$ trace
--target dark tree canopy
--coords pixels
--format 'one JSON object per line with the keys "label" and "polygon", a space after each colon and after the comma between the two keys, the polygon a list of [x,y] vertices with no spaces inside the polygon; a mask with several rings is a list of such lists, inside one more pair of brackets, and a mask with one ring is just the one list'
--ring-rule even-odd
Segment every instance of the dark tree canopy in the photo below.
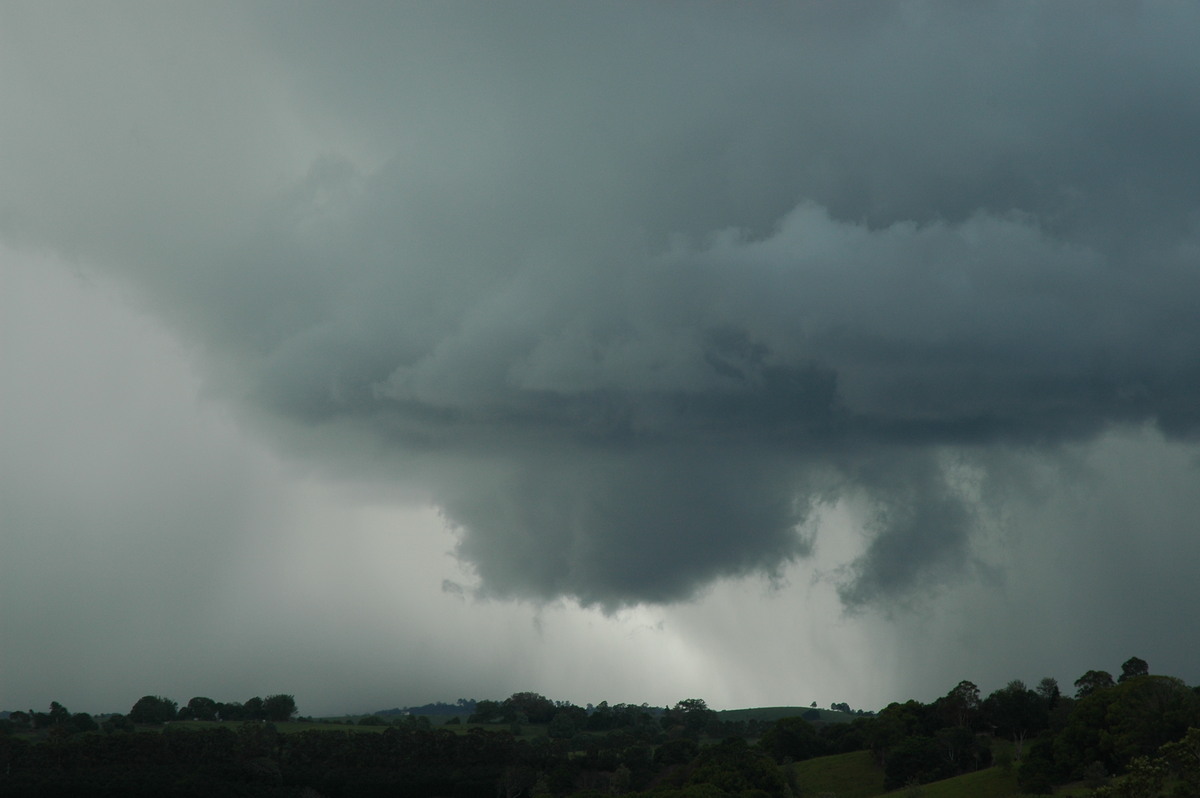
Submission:
{"label": "dark tree canopy", "polygon": [[778,720],[772,726],[760,739],[758,747],[780,764],[786,760],[801,761],[819,755],[823,752],[824,746],[813,726],[801,717],[791,717]]}
{"label": "dark tree canopy", "polygon": [[1076,698],[1082,699],[1098,691],[1115,685],[1112,675],[1106,671],[1098,670],[1090,670],[1074,682],[1076,689]]}
{"label": "dark tree canopy", "polygon": [[1131,678],[1148,675],[1149,673],[1148,662],[1137,657],[1132,657],[1122,664],[1122,673],[1118,678],[1118,682],[1123,682]]}
{"label": "dark tree canopy", "polygon": [[505,722],[512,723],[519,722],[540,723],[549,723],[557,712],[557,708],[553,701],[539,694],[532,692],[519,692],[513,694],[502,703],[502,715]]}
{"label": "dark tree canopy", "polygon": [[1009,683],[1006,687],[992,693],[983,703],[982,710],[990,726],[999,734],[1012,739],[1018,760],[1022,754],[1024,740],[1047,726],[1049,714],[1049,702],[1035,691],[1027,689],[1025,685],[1018,680]]}
{"label": "dark tree canopy", "polygon": [[186,708],[193,719],[204,721],[216,721],[218,712],[218,704],[211,698],[197,696],[189,700]]}
{"label": "dark tree canopy", "polygon": [[981,706],[980,689],[972,682],[964,679],[944,697],[937,702],[947,724],[962,727],[970,727]]}
{"label": "dark tree canopy", "polygon": [[297,713],[296,703],[293,695],[287,694],[277,694],[269,696],[263,700],[263,709],[267,720],[275,722],[288,721]]}
{"label": "dark tree canopy", "polygon": [[262,720],[266,719],[266,712],[263,699],[259,695],[249,699],[242,705],[243,719],[252,720]]}
{"label": "dark tree canopy", "polygon": [[1051,677],[1044,677],[1038,684],[1036,691],[1048,704],[1048,708],[1052,710],[1057,704],[1061,696],[1061,692],[1059,688],[1057,680]]}
{"label": "dark tree canopy", "polygon": [[134,723],[151,724],[161,724],[175,719],[177,715],[177,703],[164,697],[147,695],[139,699],[133,706],[128,714],[128,718]]}

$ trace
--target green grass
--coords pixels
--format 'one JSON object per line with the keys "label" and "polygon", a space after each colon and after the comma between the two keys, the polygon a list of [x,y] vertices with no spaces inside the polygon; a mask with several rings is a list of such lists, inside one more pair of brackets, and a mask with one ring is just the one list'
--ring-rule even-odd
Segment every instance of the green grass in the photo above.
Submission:
{"label": "green grass", "polygon": [[[1015,767],[1005,771],[997,766],[948,779],[919,786],[915,792],[905,788],[885,793],[885,798],[907,798],[910,794],[921,798],[1034,798],[1018,790]],[[1057,796],[1086,796],[1091,792],[1081,784],[1056,787],[1053,794]]]}
{"label": "green grass", "polygon": [[[995,767],[920,786],[915,794],[919,795],[923,798],[1014,798],[1021,795],[1017,787],[1015,768],[1005,772],[999,768]],[[907,787],[884,794],[902,798],[912,793]]]}
{"label": "green grass", "polygon": [[866,750],[807,760],[792,766],[802,795],[817,795],[828,794],[837,798],[872,798],[883,793],[883,773],[875,764],[872,754]]}
{"label": "green grass", "polygon": [[[1028,798],[1017,787],[1015,768],[1005,770],[995,767],[920,786],[913,790],[907,787],[884,793],[883,786],[884,777],[870,752],[860,751],[803,761],[792,766],[802,795],[842,798],[907,798],[911,795],[921,798]],[[1054,795],[1081,798],[1089,794],[1089,790],[1080,783],[1055,788]]]}

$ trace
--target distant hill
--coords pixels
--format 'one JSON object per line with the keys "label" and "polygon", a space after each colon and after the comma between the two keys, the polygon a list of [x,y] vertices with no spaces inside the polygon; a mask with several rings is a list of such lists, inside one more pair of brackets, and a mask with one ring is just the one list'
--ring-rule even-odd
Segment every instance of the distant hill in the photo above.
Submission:
{"label": "distant hill", "polygon": [[425,716],[446,716],[469,715],[475,711],[476,699],[459,699],[455,704],[440,702],[417,706],[402,708],[398,707],[377,711],[372,714],[384,716],[400,716],[404,715]]}
{"label": "distant hill", "polygon": [[[765,707],[718,711],[719,720],[735,722],[753,720],[765,722],[772,722],[787,717],[806,717],[806,719],[829,723],[839,723],[851,721],[860,716],[854,713],[808,707],[785,706],[781,707]],[[814,718],[811,713],[816,713],[819,717]]]}
{"label": "distant hill", "polygon": [[[717,711],[719,718],[723,721],[737,722],[751,720],[766,722],[773,722],[781,718],[803,716],[810,720],[828,723],[848,722],[861,715],[854,713],[800,706],[779,706]],[[466,716],[475,712],[477,702],[473,699],[460,699],[454,703],[438,702],[419,706],[401,707],[379,710],[371,714],[382,716],[401,716],[406,715],[444,717],[455,716]],[[646,707],[652,715],[659,715],[663,709],[656,707]]]}

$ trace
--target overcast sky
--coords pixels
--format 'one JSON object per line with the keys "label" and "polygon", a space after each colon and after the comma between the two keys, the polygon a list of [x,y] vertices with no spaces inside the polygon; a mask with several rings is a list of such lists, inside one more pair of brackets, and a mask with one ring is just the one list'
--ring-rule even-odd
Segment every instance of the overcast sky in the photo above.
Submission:
{"label": "overcast sky", "polygon": [[1013,678],[1073,680],[1140,655],[1156,671],[1200,682],[1200,642],[1187,619],[1200,600],[1200,150],[1200,8],[1168,3],[205,3],[0,3],[0,708],[124,711],[143,694],[235,700],[287,691],[309,715],[538,692],[559,700],[664,704],[699,696],[716,708],[839,701],[874,710],[893,700],[931,700],[968,678],[988,693]]}

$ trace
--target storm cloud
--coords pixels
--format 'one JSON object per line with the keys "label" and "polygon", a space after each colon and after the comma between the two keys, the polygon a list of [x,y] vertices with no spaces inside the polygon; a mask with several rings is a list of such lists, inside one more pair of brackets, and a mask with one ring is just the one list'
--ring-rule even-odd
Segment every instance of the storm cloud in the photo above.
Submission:
{"label": "storm cloud", "polygon": [[392,5],[290,4],[7,8],[0,57],[5,113],[0,169],[0,233],[14,246],[55,251],[114,279],[195,348],[210,390],[285,450],[332,469],[400,482],[429,497],[457,532],[456,554],[476,572],[480,595],[541,601],[565,597],[605,609],[688,600],[722,577],[778,573],[822,544],[814,509],[850,499],[865,509],[866,548],[841,570],[839,595],[850,608],[891,602],[972,571],[979,520],[1011,486],[1009,459],[1032,451],[1046,457],[1115,429],[1152,425],[1169,437],[1193,437],[1200,417],[1200,234],[1197,212],[1200,57],[1192,41],[1200,13],[1183,5],[1002,4],[472,5]]}

